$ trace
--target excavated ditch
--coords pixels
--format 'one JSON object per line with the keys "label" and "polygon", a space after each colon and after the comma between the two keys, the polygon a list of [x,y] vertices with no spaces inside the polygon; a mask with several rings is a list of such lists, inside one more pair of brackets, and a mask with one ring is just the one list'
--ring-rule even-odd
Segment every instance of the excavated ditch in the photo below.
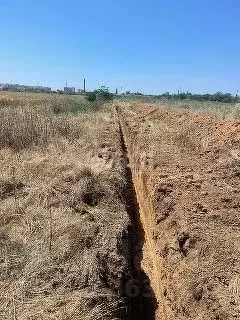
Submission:
{"label": "excavated ditch", "polygon": [[121,291],[123,296],[127,302],[127,313],[121,318],[128,320],[155,320],[155,312],[157,308],[157,301],[148,276],[142,267],[143,253],[143,247],[145,243],[145,232],[140,217],[139,205],[138,202],[131,169],[129,161],[127,149],[120,121],[119,122],[120,134],[124,165],[127,183],[126,198],[126,204],[127,210],[131,223],[128,229],[127,241],[128,243],[128,262],[129,268],[122,280],[122,286]]}
{"label": "excavated ditch", "polygon": [[[239,123],[213,116],[174,110],[139,107],[139,114],[137,109],[121,106],[117,111],[125,160],[128,173],[128,184],[132,189],[132,196],[129,196],[129,215],[132,219],[131,238],[129,250],[133,256],[138,256],[137,263],[131,257],[131,276],[137,283],[137,287],[144,288],[147,280],[153,299],[146,299],[146,295],[137,295],[134,299],[128,298],[129,304],[128,315],[134,319],[207,319],[239,319],[239,230],[238,226],[239,192],[239,158],[236,151],[239,146]],[[187,139],[185,134],[191,127],[191,140]],[[208,136],[212,136],[206,146],[204,141]],[[184,140],[178,139],[183,134]],[[155,115],[147,116],[154,111]],[[134,201],[139,205],[134,207]]]}

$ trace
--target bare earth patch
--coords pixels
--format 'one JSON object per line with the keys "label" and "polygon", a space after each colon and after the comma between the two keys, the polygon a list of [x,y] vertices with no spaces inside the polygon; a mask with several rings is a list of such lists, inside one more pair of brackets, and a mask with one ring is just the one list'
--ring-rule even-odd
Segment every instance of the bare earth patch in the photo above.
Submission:
{"label": "bare earth patch", "polygon": [[140,216],[146,235],[146,240],[143,263],[150,280],[159,304],[155,319],[236,319],[240,318],[239,303],[239,284],[240,262],[239,257],[240,249],[239,200],[240,182],[239,178],[240,166],[239,158],[240,142],[240,131],[239,120],[228,120],[212,115],[186,110],[174,110],[150,107],[146,105],[132,106],[119,108],[121,122],[129,154],[133,177],[140,207]]}

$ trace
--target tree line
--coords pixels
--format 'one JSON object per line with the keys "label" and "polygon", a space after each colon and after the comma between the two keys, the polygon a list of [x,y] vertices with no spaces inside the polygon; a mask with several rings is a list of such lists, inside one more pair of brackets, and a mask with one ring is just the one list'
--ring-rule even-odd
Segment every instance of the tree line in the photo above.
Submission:
{"label": "tree line", "polygon": [[233,96],[233,95],[229,93],[225,93],[219,92],[212,94],[193,94],[189,92],[186,93],[184,92],[176,94],[171,94],[168,92],[158,96],[160,97],[170,99],[177,99],[184,100],[188,99],[189,100],[208,101],[221,102],[226,103],[240,102],[240,97],[236,95],[237,96]]}

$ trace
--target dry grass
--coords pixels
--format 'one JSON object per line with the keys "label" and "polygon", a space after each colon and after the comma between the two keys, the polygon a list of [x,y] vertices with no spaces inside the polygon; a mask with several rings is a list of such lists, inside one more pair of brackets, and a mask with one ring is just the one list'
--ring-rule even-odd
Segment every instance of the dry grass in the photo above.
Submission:
{"label": "dry grass", "polygon": [[125,207],[120,196],[124,187],[123,169],[120,162],[118,129],[110,112],[103,112],[77,115],[55,115],[48,103],[39,103],[38,95],[32,106],[26,105],[8,105],[0,109],[0,271],[0,319],[7,320],[44,319],[59,319],[66,320],[83,319],[96,320],[117,318],[119,313],[118,309],[123,305],[118,291],[121,285],[121,278],[127,265],[126,259],[120,252],[122,233],[129,223]]}
{"label": "dry grass", "polygon": [[4,108],[0,109],[0,148],[11,148],[15,150],[19,150],[25,148],[30,148],[37,145],[45,146],[49,143],[62,137],[72,141],[78,138],[81,134],[81,120],[77,117],[70,117],[65,115],[61,116],[55,116],[49,107],[34,107],[36,108],[26,107]]}
{"label": "dry grass", "polygon": [[[82,97],[74,97],[51,95],[22,95],[14,93],[10,96],[9,92],[6,96],[0,96],[0,148],[11,148],[17,150],[25,148],[30,148],[37,145],[45,146],[49,143],[57,140],[62,137],[67,139],[70,141],[75,141],[82,134],[81,130],[84,120],[78,117],[77,113],[85,112],[87,110]],[[93,106],[93,112],[95,107]]]}

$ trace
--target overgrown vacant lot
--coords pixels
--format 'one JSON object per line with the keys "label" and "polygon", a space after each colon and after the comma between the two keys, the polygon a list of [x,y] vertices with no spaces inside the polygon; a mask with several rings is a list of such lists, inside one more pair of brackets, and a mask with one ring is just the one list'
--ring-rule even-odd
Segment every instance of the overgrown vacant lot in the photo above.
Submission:
{"label": "overgrown vacant lot", "polygon": [[240,125],[237,113],[195,108],[175,106],[167,103],[147,104],[123,102],[115,108],[116,101],[108,105],[88,102],[81,97],[34,94],[0,94],[0,319],[7,320],[93,320],[134,319],[199,320],[232,320],[240,318],[240,258],[239,194],[240,190]]}
{"label": "overgrown vacant lot", "polygon": [[67,98],[38,95],[20,96],[22,95],[10,95],[0,98],[0,232],[0,318],[4,320],[41,319],[113,319],[119,316],[119,308],[125,306],[121,303],[120,290],[123,273],[127,268],[127,249],[122,244],[122,234],[129,224],[129,219],[125,209],[125,194],[124,169],[121,162],[121,152],[118,126],[113,115],[108,111],[77,115],[55,112],[56,106],[63,106],[66,102],[69,109],[72,104],[72,98]]}
{"label": "overgrown vacant lot", "polygon": [[239,119],[229,117],[228,119],[204,112],[160,107],[156,108],[146,105],[125,105],[118,108],[131,166],[140,209],[140,214],[146,238],[143,260],[144,268],[150,279],[159,305],[156,315],[156,319],[195,319],[240,319],[239,305],[240,301],[240,261],[239,257],[240,251],[239,199],[240,185],[240,126]]}

